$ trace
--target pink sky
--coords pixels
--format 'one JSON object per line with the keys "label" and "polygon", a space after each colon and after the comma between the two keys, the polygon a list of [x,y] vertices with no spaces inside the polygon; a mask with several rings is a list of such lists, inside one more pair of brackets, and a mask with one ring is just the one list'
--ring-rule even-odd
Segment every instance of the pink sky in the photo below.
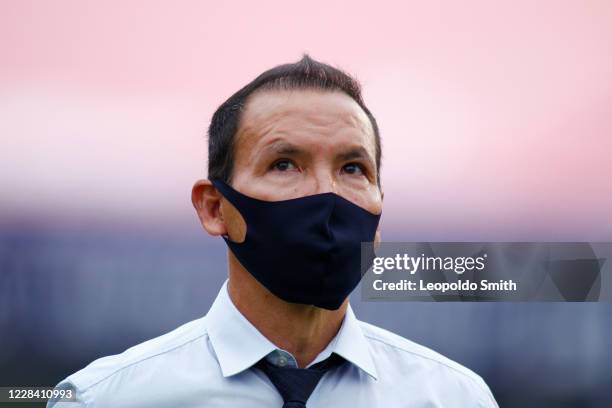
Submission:
{"label": "pink sky", "polygon": [[216,106],[260,72],[277,64],[298,60],[302,52],[351,72],[363,82],[365,99],[379,121],[383,137],[385,206],[382,226],[393,227],[405,239],[574,239],[611,240],[612,232],[612,1],[441,2],[305,2],[180,2],[6,1],[0,1],[0,153],[1,219],[35,216],[51,218],[76,214],[86,218],[107,217],[119,220],[175,220],[195,223],[188,194],[194,180],[205,175],[204,131]]}

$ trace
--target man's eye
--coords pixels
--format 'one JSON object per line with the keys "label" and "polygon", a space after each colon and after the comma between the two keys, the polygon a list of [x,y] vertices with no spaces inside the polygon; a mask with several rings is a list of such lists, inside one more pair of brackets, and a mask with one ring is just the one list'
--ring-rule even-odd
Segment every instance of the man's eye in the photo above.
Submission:
{"label": "man's eye", "polygon": [[292,170],[296,168],[295,164],[292,161],[284,159],[283,160],[279,160],[275,162],[272,166],[272,169],[280,171],[285,171]]}
{"label": "man's eye", "polygon": [[350,163],[345,165],[344,165],[342,169],[345,173],[353,175],[353,174],[358,175],[363,175],[365,172],[363,166],[357,163]]}

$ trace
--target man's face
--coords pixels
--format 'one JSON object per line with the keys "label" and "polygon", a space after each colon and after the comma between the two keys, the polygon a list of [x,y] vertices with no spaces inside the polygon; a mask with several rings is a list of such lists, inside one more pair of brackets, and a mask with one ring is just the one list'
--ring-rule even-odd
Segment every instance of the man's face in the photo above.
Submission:
{"label": "man's face", "polygon": [[344,93],[313,90],[280,91],[262,91],[251,96],[242,115],[236,142],[232,184],[235,189],[249,196],[267,201],[277,201],[328,192],[335,193],[373,213],[380,213],[382,209],[381,192],[377,184],[377,171],[375,159],[375,139],[371,124],[367,116],[355,101]]}
{"label": "man's face", "polygon": [[[322,193],[332,192],[375,214],[382,212],[382,194],[377,183],[374,133],[368,117],[354,100],[344,93],[313,90],[278,91],[259,91],[250,97],[243,112],[236,138],[232,184],[233,188],[248,196],[266,201],[278,201]],[[221,196],[219,213],[214,210],[214,204],[206,204],[207,200],[201,201],[202,194],[214,202],[214,198],[201,190],[202,185],[198,182],[194,188],[193,199],[205,229],[213,235],[227,234],[232,241],[242,242],[246,234],[246,221],[232,204]],[[375,241],[380,241],[380,235],[377,231]]]}

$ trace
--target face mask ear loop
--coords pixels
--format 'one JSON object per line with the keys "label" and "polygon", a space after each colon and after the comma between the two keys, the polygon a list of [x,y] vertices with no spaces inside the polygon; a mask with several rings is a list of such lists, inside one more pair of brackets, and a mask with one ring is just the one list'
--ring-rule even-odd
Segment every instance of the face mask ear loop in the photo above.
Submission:
{"label": "face mask ear loop", "polygon": [[[211,179],[213,185],[229,203],[236,207],[233,201],[228,196],[227,192],[233,193],[234,192],[238,193],[237,191],[233,190],[231,186],[221,180]],[[228,234],[221,234],[221,237],[228,242],[231,242],[235,244],[241,244],[238,242],[236,242],[231,239]],[[246,223],[246,220],[240,211],[238,211],[245,221]]]}

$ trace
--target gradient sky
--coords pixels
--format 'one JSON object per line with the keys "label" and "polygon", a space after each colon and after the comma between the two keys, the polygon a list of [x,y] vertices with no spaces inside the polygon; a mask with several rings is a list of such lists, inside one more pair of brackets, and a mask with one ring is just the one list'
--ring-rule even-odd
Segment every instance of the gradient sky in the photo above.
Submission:
{"label": "gradient sky", "polygon": [[205,130],[214,110],[225,98],[268,67],[299,59],[303,52],[353,73],[363,83],[365,99],[380,124],[383,140],[384,226],[395,239],[612,240],[612,1],[492,1],[364,2],[362,6],[352,1],[267,2],[157,1],[0,1],[0,220],[41,219],[114,220],[120,222],[172,222],[178,225],[197,223],[188,197],[194,180],[205,176]]}

